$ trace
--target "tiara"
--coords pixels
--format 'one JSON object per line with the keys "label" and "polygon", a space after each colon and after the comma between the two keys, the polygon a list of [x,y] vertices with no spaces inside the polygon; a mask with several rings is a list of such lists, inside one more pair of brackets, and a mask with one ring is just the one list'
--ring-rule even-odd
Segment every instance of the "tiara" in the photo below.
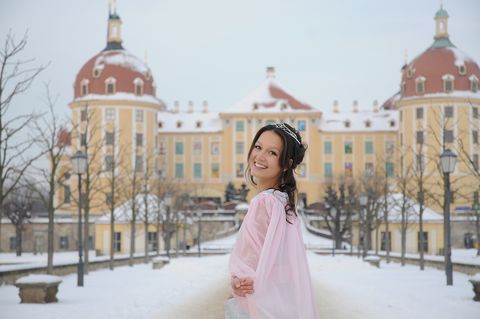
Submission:
{"label": "tiara", "polygon": [[283,123],[278,123],[274,124],[274,127],[278,128],[282,130],[294,139],[297,143],[301,145],[301,143],[295,133],[290,129]]}

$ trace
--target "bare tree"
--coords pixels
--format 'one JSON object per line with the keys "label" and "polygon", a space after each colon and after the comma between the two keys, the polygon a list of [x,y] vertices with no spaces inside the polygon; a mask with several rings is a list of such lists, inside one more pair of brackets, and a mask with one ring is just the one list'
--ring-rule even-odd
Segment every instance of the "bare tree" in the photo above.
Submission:
{"label": "bare tree", "polygon": [[[143,196],[143,205],[144,207],[143,216],[145,235],[145,243],[144,247],[145,253],[144,259],[146,264],[148,261],[149,250],[148,247],[148,239],[149,234],[148,230],[150,222],[151,222],[150,218],[152,214],[150,210],[151,205],[151,201],[149,199],[151,185],[152,181],[152,177],[154,173],[154,165],[155,157],[153,151],[147,151],[145,161],[145,165],[144,172],[142,180]],[[158,246],[158,240],[157,243]]]}
{"label": "bare tree", "polygon": [[40,154],[29,156],[25,154],[33,147],[34,141],[28,138],[22,138],[22,134],[29,128],[26,127],[38,117],[34,114],[24,114],[9,116],[10,107],[15,98],[26,92],[40,72],[45,69],[45,66],[35,67],[30,66],[33,60],[20,60],[19,56],[25,48],[27,44],[27,35],[25,34],[21,40],[17,41],[10,30],[0,50],[0,240],[1,238],[1,221],[3,214],[4,201],[9,194],[17,185],[26,171],[36,159],[40,157]]}
{"label": "bare tree", "polygon": [[25,183],[21,182],[17,185],[17,187],[10,192],[8,197],[4,203],[5,207],[5,211],[7,216],[15,227],[15,244],[16,256],[21,256],[22,252],[22,233],[24,229],[24,224],[32,217],[31,212],[34,200],[33,189],[30,181],[25,181]]}
{"label": "bare tree", "polygon": [[51,94],[49,85],[45,83],[45,98],[44,102],[48,109],[48,113],[33,123],[35,134],[37,137],[35,141],[42,153],[47,156],[48,162],[48,167],[35,167],[39,177],[39,181],[35,186],[36,191],[48,212],[48,249],[47,273],[52,275],[53,271],[54,239],[54,220],[55,212],[63,203],[56,204],[55,197],[59,187],[65,182],[65,173],[60,171],[62,161],[70,144],[70,133],[66,129],[67,120],[61,120],[55,113],[54,107],[58,97],[53,98]]}

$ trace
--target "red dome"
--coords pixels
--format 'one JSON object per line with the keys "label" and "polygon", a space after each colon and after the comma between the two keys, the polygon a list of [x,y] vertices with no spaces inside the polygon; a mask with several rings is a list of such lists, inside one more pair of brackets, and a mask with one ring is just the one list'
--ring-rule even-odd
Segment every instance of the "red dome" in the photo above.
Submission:
{"label": "red dome", "polygon": [[[404,67],[402,71],[403,97],[422,96],[426,94],[439,93],[445,93],[444,84],[445,77],[449,75],[453,76],[453,91],[471,91],[471,79],[473,75],[480,81],[480,69],[477,63],[462,52],[452,45],[440,48],[432,46]],[[416,84],[419,79],[424,80],[424,93],[417,93],[416,88]]]}
{"label": "red dome", "polygon": [[149,67],[134,55],[123,49],[117,50],[105,50],[94,56],[82,67],[77,75],[74,86],[74,94],[75,98],[80,97],[85,94],[82,91],[82,85],[87,83],[88,89],[88,94],[95,94],[106,95],[106,80],[112,77],[115,81],[115,92],[121,92],[135,94],[135,83],[143,83],[143,94],[155,96],[154,83]]}

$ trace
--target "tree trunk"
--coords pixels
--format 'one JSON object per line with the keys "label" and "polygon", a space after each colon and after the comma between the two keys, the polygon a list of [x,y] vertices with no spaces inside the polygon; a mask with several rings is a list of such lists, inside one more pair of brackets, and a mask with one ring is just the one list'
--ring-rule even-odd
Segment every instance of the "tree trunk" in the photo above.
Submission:
{"label": "tree trunk", "polygon": [[390,263],[390,238],[389,233],[390,235],[389,228],[388,214],[387,210],[385,210],[384,217],[385,226],[385,230],[386,236],[385,234],[386,261],[388,263]]}
{"label": "tree trunk", "polygon": [[48,249],[47,247],[48,253],[47,270],[47,274],[52,274],[53,272],[53,265],[54,243],[54,212],[53,201],[50,201],[48,209],[48,234],[47,238],[48,244],[47,243]]}
{"label": "tree trunk", "polygon": [[114,270],[114,251],[115,247],[114,239],[115,241],[114,224],[114,210],[112,209],[110,213],[110,230],[111,234],[110,239],[110,255],[109,268],[110,270]]}
{"label": "tree trunk", "polygon": [[130,255],[129,262],[129,266],[133,266],[134,262],[135,244],[135,236],[136,232],[135,225],[136,221],[134,209],[133,207],[132,211],[131,230],[130,249]]}
{"label": "tree trunk", "polygon": [[18,221],[20,222],[16,225],[15,224],[16,236],[15,242],[16,252],[16,256],[20,257],[22,253],[22,222]]}
{"label": "tree trunk", "polygon": [[420,257],[420,270],[424,270],[424,245],[425,239],[424,241],[423,222],[423,206],[421,203],[420,205],[419,219],[420,239],[420,247],[419,251]]}
{"label": "tree trunk", "polygon": [[[2,208],[0,204],[0,254],[2,251],[2,236],[1,232],[2,228],[3,209],[3,206]],[[0,199],[3,195],[0,194]],[[0,200],[0,202],[0,203],[4,202]]]}

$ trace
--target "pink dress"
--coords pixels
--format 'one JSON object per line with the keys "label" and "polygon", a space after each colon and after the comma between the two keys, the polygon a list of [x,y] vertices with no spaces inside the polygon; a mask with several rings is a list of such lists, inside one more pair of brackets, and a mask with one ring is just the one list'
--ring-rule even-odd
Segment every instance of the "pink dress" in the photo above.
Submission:
{"label": "pink dress", "polygon": [[318,318],[312,288],[310,274],[298,218],[294,216],[288,216],[289,220],[292,224],[287,223],[286,218],[285,207],[288,201],[288,194],[279,191],[267,190],[256,195],[252,200],[248,211],[243,222],[230,258],[229,264],[231,276],[242,278],[250,277],[254,280],[254,293],[243,297],[234,295],[236,303],[251,319],[314,319]]}

